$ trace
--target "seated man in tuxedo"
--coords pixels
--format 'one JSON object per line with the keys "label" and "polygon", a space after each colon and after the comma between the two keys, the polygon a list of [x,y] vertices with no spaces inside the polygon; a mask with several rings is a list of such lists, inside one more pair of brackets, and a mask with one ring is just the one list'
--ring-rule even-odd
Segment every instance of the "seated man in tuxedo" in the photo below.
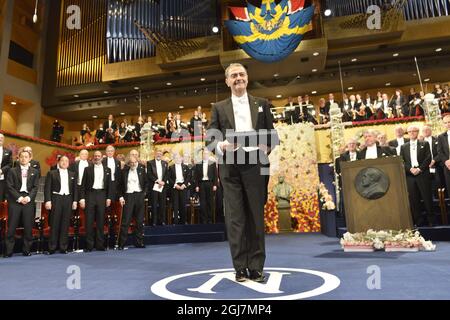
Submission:
{"label": "seated man in tuxedo", "polygon": [[105,139],[104,139],[103,143],[108,144],[113,144],[115,141],[115,133],[118,129],[117,123],[116,122],[112,114],[108,115],[108,120],[105,121],[103,125],[103,129],[105,130],[105,136],[104,134]]}
{"label": "seated man in tuxedo", "polygon": [[397,156],[398,155],[400,155],[400,147],[404,144],[410,140],[408,138],[404,138],[404,134],[405,134],[404,130],[402,126],[397,126],[395,129],[395,131],[396,139],[394,139],[388,142],[388,145],[391,147],[396,149]]}
{"label": "seated man in tuxedo", "polygon": [[204,148],[203,153],[202,162],[196,164],[195,169],[195,178],[196,192],[200,194],[200,223],[204,224],[205,223],[209,224],[213,222],[212,216],[213,210],[213,195],[217,188],[217,178],[216,163],[209,160],[210,154],[208,149]]}
{"label": "seated man in tuxedo", "polygon": [[13,168],[9,171],[6,178],[8,207],[8,229],[6,239],[6,250],[5,257],[12,257],[15,243],[15,237],[16,229],[22,220],[24,231],[22,252],[24,256],[30,256],[33,239],[32,232],[35,216],[35,206],[34,204],[38,188],[40,176],[38,170],[30,166],[31,154],[23,149],[21,149],[18,154],[20,165]]}
{"label": "seated man in tuxedo", "polygon": [[78,191],[76,177],[75,173],[68,170],[69,164],[69,158],[63,154],[58,161],[58,168],[54,170],[49,171],[46,177],[44,192],[44,197],[45,207],[49,212],[49,216],[51,229],[50,234],[48,254],[54,254],[59,244],[60,253],[66,254],[68,246],[68,235],[72,210],[76,210],[77,206]]}
{"label": "seated man in tuxedo", "polygon": [[359,160],[366,159],[374,159],[384,157],[393,156],[395,155],[389,147],[382,147],[377,144],[377,133],[374,129],[369,129],[364,133],[365,143],[366,147],[359,152],[358,157]]}
{"label": "seated man in tuxedo", "polygon": [[421,141],[417,139],[419,132],[419,127],[412,125],[408,127],[408,133],[411,140],[401,146],[401,155],[404,161],[406,174],[406,178],[410,205],[415,225],[419,227],[422,223],[421,208],[420,200],[422,199],[428,216],[428,225],[432,227],[434,219],[432,201],[432,196],[430,172],[431,155],[429,143],[426,141]]}
{"label": "seated man in tuxedo", "polygon": [[295,104],[292,97],[290,95],[286,104],[284,107],[286,108],[285,111],[285,119],[286,123],[291,124],[295,123]]}

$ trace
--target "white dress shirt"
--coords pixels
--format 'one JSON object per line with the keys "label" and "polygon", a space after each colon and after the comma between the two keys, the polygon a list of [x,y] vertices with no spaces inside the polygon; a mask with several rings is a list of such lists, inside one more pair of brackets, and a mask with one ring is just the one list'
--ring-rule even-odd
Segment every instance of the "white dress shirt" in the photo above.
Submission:
{"label": "white dress shirt", "polygon": [[348,99],[345,99],[344,102],[344,110],[346,110],[346,112],[349,108],[349,103]]}
{"label": "white dress shirt", "polygon": [[94,180],[93,189],[104,189],[104,172],[103,165],[101,164],[97,165],[96,163],[94,166]]}
{"label": "white dress shirt", "polygon": [[68,195],[70,194],[69,189],[69,181],[68,170],[66,169],[58,169],[60,175],[61,187],[60,192],[57,194],[62,195]]}
{"label": "white dress shirt", "polygon": [[81,160],[79,161],[78,176],[78,185],[81,185],[83,177],[84,171],[85,168],[89,166],[89,164],[87,160]]}
{"label": "white dress shirt", "polygon": [[[3,155],[3,146],[0,146],[0,169],[2,165]],[[2,173],[0,176],[0,180],[4,180],[5,178],[3,172]]]}
{"label": "white dress shirt", "polygon": [[208,161],[204,162],[203,163],[203,176],[202,180],[209,180],[208,177]]}
{"label": "white dress shirt", "polygon": [[184,183],[184,181],[182,169],[182,165],[180,164],[175,164],[176,178],[175,183]]}
{"label": "white dress shirt", "polygon": [[415,168],[419,167],[419,165],[417,157],[417,140],[413,141],[411,139],[410,144],[410,150],[411,162],[411,166]]}
{"label": "white dress shirt", "polygon": [[20,166],[21,170],[21,177],[22,183],[21,187],[20,192],[24,192],[28,193],[27,186],[27,181],[29,166],[22,166],[22,165]]}
{"label": "white dress shirt", "polygon": [[127,187],[127,193],[140,192],[142,192],[142,189],[140,185],[139,180],[137,169],[138,168],[130,168],[128,176]]}
{"label": "white dress shirt", "polygon": [[396,151],[397,155],[400,155],[400,151],[401,147],[405,142],[403,136],[402,138],[398,138],[396,139],[398,144],[397,148],[396,146]]}
{"label": "white dress shirt", "polygon": [[387,100],[383,100],[382,104],[384,113],[386,113],[387,114],[389,110],[389,101]]}
{"label": "white dress shirt", "polygon": [[[430,152],[431,154],[431,159],[434,160],[433,147],[433,143],[432,136],[428,136],[430,137],[426,137],[423,139],[429,143]],[[430,173],[436,173],[436,168],[434,167],[430,168],[429,169]]]}
{"label": "white dress shirt", "polygon": [[430,137],[424,137],[424,141],[427,141],[429,144],[431,156],[432,161],[434,159],[433,150],[433,145],[432,136],[428,136]]}
{"label": "white dress shirt", "polygon": [[108,120],[108,128],[112,128],[112,123],[113,121],[112,120]]}
{"label": "white dress shirt", "polygon": [[357,160],[357,153],[355,152],[349,152],[350,160],[350,161],[354,161]]}
{"label": "white dress shirt", "polygon": [[157,176],[158,180],[162,181],[162,164],[161,160],[157,160],[155,159],[157,174]]}
{"label": "white dress shirt", "polygon": [[113,157],[108,157],[107,160],[107,167],[111,169],[111,181],[115,181],[115,177],[114,176],[116,167],[115,166],[115,161]]}
{"label": "white dress shirt", "polygon": [[366,150],[366,154],[365,159],[377,159],[378,157],[377,150],[377,146],[375,144],[372,146],[368,146]]}
{"label": "white dress shirt", "polygon": [[[233,110],[235,121],[235,132],[244,132],[255,131],[252,122],[250,106],[248,96],[246,92],[243,96],[239,97],[232,95]],[[253,151],[258,149],[258,147],[243,147],[243,150],[247,152]]]}

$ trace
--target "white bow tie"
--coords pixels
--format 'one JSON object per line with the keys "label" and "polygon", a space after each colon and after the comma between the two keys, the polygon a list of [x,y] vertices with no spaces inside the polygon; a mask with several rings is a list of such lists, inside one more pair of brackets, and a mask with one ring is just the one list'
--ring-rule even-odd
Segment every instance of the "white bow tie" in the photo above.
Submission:
{"label": "white bow tie", "polygon": [[247,101],[246,97],[238,97],[240,98],[235,98],[235,101],[240,104],[245,104]]}

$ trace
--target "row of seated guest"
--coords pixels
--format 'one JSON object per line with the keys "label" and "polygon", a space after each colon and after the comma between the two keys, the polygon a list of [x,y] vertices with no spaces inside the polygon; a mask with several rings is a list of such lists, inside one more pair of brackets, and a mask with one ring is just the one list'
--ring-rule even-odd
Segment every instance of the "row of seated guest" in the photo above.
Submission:
{"label": "row of seated guest", "polygon": [[109,115],[107,120],[102,124],[100,124],[98,129],[94,133],[85,123],[80,131],[79,145],[89,146],[99,144],[107,144],[140,141],[140,135],[141,129],[144,124],[143,118],[139,116],[137,122],[133,125],[129,124],[126,118],[118,126],[114,119],[113,115]]}
{"label": "row of seated guest", "polygon": [[[86,252],[94,250],[105,251],[105,240],[103,228],[93,228],[104,225],[105,210],[111,205],[112,201],[120,201],[123,209],[119,239],[119,249],[123,249],[127,239],[129,226],[133,216],[136,220],[135,237],[137,247],[144,247],[143,238],[143,231],[145,198],[149,198],[152,205],[152,225],[166,224],[166,199],[170,197],[173,210],[173,222],[180,224],[187,224],[186,205],[189,201],[188,193],[192,190],[200,194],[200,223],[212,223],[213,194],[218,190],[218,179],[216,163],[211,161],[208,150],[203,150],[203,160],[195,166],[183,163],[183,158],[177,153],[174,157],[174,164],[169,166],[168,162],[162,160],[163,152],[157,149],[154,160],[146,162],[141,161],[137,150],[130,151],[123,169],[120,161],[114,157],[115,150],[113,146],[107,146],[105,158],[100,151],[95,151],[92,161],[88,161],[88,150],[82,150],[77,161],[69,166],[69,159],[65,156],[59,157],[57,165],[51,168],[46,177],[44,192],[44,202],[49,214],[51,228],[48,254],[54,254],[59,247],[60,253],[67,253],[68,233],[72,211],[79,207],[85,210]],[[4,155],[2,159],[2,172],[6,177],[3,190],[8,199],[8,233],[6,237],[6,247],[5,258],[13,255],[15,231],[21,220],[24,227],[24,239],[23,254],[29,257],[32,241],[32,229],[35,217],[35,202],[40,174],[38,169],[30,165],[31,153],[23,147],[19,152],[19,164],[13,168],[10,150],[1,150]],[[0,144],[3,149],[4,137],[0,135]]]}
{"label": "row of seated guest", "polygon": [[201,107],[198,107],[189,123],[184,122],[178,112],[174,117],[173,113],[168,113],[167,117],[164,121],[164,124],[154,122],[150,115],[145,123],[142,117],[138,117],[138,121],[133,125],[129,125],[127,119],[124,119],[118,127],[113,115],[109,115],[108,120],[100,124],[98,129],[93,133],[91,129],[85,123],[80,131],[80,136],[76,143],[78,145],[90,146],[100,144],[107,144],[140,141],[143,127],[146,127],[155,134],[154,140],[156,141],[162,138],[171,138],[174,133],[181,134],[183,130],[192,136],[200,136],[205,134],[208,125],[208,121],[206,117],[206,113],[201,113]]}
{"label": "row of seated guest", "polygon": [[194,112],[194,116],[190,119],[189,123],[184,122],[181,118],[181,116],[178,112],[175,116],[170,112],[165,120],[166,138],[171,138],[175,132],[179,133],[183,130],[187,130],[191,136],[198,136],[205,135],[208,124],[206,113],[202,113],[200,105]]}
{"label": "row of seated guest", "polygon": [[[433,195],[437,195],[437,189],[446,187],[449,191],[450,183],[449,139],[450,125],[450,115],[444,116],[444,125],[448,131],[441,134],[437,137],[433,136],[431,127],[427,125],[423,126],[420,135],[420,129],[417,125],[412,125],[407,128],[408,138],[404,137],[404,130],[398,126],[395,130],[396,139],[387,142],[385,134],[382,134],[373,130],[366,131],[364,135],[365,142],[358,146],[356,139],[350,139],[346,145],[347,150],[336,160],[335,169],[338,174],[341,175],[340,163],[344,161],[354,161],[364,159],[370,159],[389,156],[398,156],[402,157],[404,161],[409,200],[414,223],[417,226],[424,225],[426,220],[429,226],[435,225],[435,218],[433,210],[432,201]],[[426,213],[426,217],[422,216],[421,202],[422,200]]]}
{"label": "row of seated guest", "polygon": [[[274,116],[275,120],[291,123],[308,122],[315,124],[324,124],[330,122],[330,108],[332,104],[337,103],[342,111],[344,122],[354,121],[379,120],[389,118],[398,118],[424,115],[424,98],[425,94],[423,91],[417,92],[412,87],[408,96],[405,96],[400,88],[395,90],[395,94],[390,97],[385,93],[379,92],[374,99],[369,93],[365,93],[364,98],[360,94],[350,95],[344,94],[341,102],[335,101],[334,94],[330,93],[328,97],[328,101],[322,98],[319,101],[319,112],[316,114],[314,103],[310,100],[308,95],[298,97],[296,103],[290,96],[285,107],[287,107],[283,113]],[[436,99],[439,99],[439,105],[442,113],[449,113],[448,104],[449,88],[446,84],[443,89],[438,83],[433,92]]]}

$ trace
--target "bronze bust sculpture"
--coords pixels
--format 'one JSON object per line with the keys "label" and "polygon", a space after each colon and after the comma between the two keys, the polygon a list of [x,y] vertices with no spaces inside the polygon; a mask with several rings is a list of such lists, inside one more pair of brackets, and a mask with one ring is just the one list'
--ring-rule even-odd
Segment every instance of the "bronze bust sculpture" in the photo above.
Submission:
{"label": "bronze bust sculpture", "polygon": [[278,205],[279,208],[286,208],[290,207],[290,200],[293,189],[289,184],[285,182],[285,177],[283,176],[279,176],[278,179],[278,183],[273,187],[273,191],[275,195]]}

